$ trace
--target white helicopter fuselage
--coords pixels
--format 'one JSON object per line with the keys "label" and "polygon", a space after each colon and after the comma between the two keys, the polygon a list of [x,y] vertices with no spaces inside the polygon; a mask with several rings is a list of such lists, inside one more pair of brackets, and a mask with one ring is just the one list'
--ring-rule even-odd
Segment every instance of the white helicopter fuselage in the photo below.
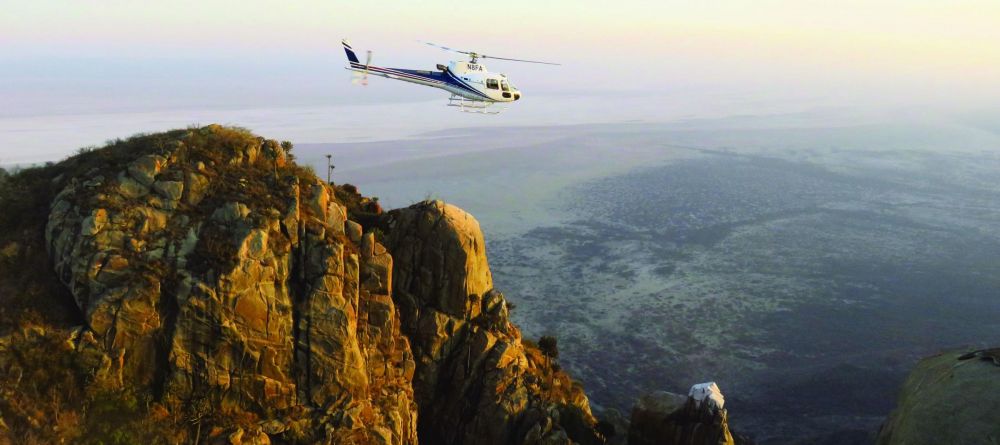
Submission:
{"label": "white helicopter fuselage", "polygon": [[512,85],[505,74],[489,72],[484,64],[461,61],[451,61],[446,68],[449,74],[476,90],[476,94],[466,91],[451,91],[454,93],[470,99],[476,100],[481,95],[488,96],[490,100],[497,102],[512,102],[520,99],[522,93]]}

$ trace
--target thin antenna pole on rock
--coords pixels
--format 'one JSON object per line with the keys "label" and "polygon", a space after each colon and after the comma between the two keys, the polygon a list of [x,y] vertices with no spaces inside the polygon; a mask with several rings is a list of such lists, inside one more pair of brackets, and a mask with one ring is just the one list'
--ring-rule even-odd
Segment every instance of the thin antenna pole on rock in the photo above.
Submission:
{"label": "thin antenna pole on rock", "polygon": [[332,157],[331,153],[326,155],[327,161],[327,184],[331,183],[331,177],[333,168],[332,161]]}

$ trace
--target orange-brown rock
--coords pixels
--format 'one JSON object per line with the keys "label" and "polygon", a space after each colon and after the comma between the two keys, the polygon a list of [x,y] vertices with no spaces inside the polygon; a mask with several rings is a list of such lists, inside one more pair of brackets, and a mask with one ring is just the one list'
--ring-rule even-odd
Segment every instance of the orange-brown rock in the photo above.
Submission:
{"label": "orange-brown rock", "polygon": [[[485,244],[478,222],[470,215],[457,207],[438,201],[427,201],[407,208],[390,212],[385,220],[388,231],[386,244],[394,259],[394,297],[402,315],[404,332],[409,336],[416,363],[413,385],[420,410],[418,431],[422,442],[438,444],[517,444],[600,443],[587,398],[579,387],[571,384],[564,374],[554,371],[535,349],[534,358],[522,342],[520,331],[510,322],[505,298],[494,289],[485,251]],[[566,387],[558,390],[552,387],[562,381]]]}
{"label": "orange-brown rock", "polygon": [[[459,208],[435,201],[384,214],[375,200],[361,197],[353,187],[334,188],[292,162],[284,145],[235,128],[210,126],[131,138],[77,156],[51,168],[61,174],[43,180],[55,190],[46,200],[44,231],[36,227],[38,244],[46,247],[56,280],[66,287],[65,301],[79,310],[77,327],[24,329],[0,336],[0,392],[9,396],[24,388],[24,374],[70,376],[54,383],[53,391],[77,396],[80,410],[53,412],[47,425],[43,411],[58,404],[21,398],[1,403],[0,443],[19,435],[78,443],[86,434],[108,434],[108,419],[97,419],[102,407],[129,424],[132,441],[247,444],[288,443],[367,444],[601,444],[585,393],[510,322],[506,300],[494,287],[478,222]],[[54,349],[49,361],[27,361],[25,351]],[[0,277],[5,290],[18,278],[6,271]],[[2,250],[20,258],[30,244]],[[55,369],[30,368],[44,362]]]}
{"label": "orange-brown rock", "polygon": [[[308,173],[286,163],[281,145],[238,130],[212,126],[178,133],[131,161],[105,168],[106,174],[71,177],[52,204],[45,235],[57,274],[70,290],[87,323],[78,337],[92,337],[94,342],[79,342],[76,348],[94,350],[108,358],[94,362],[109,369],[122,387],[150,392],[170,410],[246,412],[270,425],[270,433],[261,429],[232,432],[230,443],[267,443],[268,433],[280,438],[294,426],[296,437],[283,438],[323,443],[416,443],[416,412],[410,380],[414,363],[387,286],[391,281],[391,258],[377,242],[371,249],[382,254],[359,255],[359,246],[343,236],[347,209],[333,198],[332,189]],[[199,425],[199,431],[210,432],[211,425]]]}

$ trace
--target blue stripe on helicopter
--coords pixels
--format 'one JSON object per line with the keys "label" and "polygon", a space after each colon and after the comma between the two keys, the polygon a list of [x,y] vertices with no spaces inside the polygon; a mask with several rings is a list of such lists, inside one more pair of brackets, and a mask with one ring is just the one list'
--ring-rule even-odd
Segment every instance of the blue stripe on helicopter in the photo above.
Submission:
{"label": "blue stripe on helicopter", "polygon": [[392,75],[405,78],[424,81],[431,83],[445,84],[449,84],[443,76],[435,76],[431,73],[426,71],[422,72],[414,70],[399,70],[373,66],[367,66],[357,63],[352,63],[352,68],[359,70],[367,70],[373,72]]}
{"label": "blue stripe on helicopter", "polygon": [[352,68],[371,71],[378,73],[388,74],[411,79],[424,81],[430,83],[448,85],[459,88],[484,98],[492,102],[493,99],[470,86],[449,72],[446,74],[436,72],[400,69],[392,69],[373,66],[368,66],[358,63],[351,63]]}

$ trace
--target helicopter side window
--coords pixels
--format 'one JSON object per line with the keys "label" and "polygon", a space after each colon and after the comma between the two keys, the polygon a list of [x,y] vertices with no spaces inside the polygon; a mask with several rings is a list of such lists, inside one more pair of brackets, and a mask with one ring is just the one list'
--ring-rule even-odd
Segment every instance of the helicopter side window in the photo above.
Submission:
{"label": "helicopter side window", "polygon": [[487,79],[487,83],[486,81],[487,88],[492,89],[499,89],[498,82],[496,79]]}
{"label": "helicopter side window", "polygon": [[509,91],[508,83],[505,81],[501,81],[501,86],[503,91]]}

